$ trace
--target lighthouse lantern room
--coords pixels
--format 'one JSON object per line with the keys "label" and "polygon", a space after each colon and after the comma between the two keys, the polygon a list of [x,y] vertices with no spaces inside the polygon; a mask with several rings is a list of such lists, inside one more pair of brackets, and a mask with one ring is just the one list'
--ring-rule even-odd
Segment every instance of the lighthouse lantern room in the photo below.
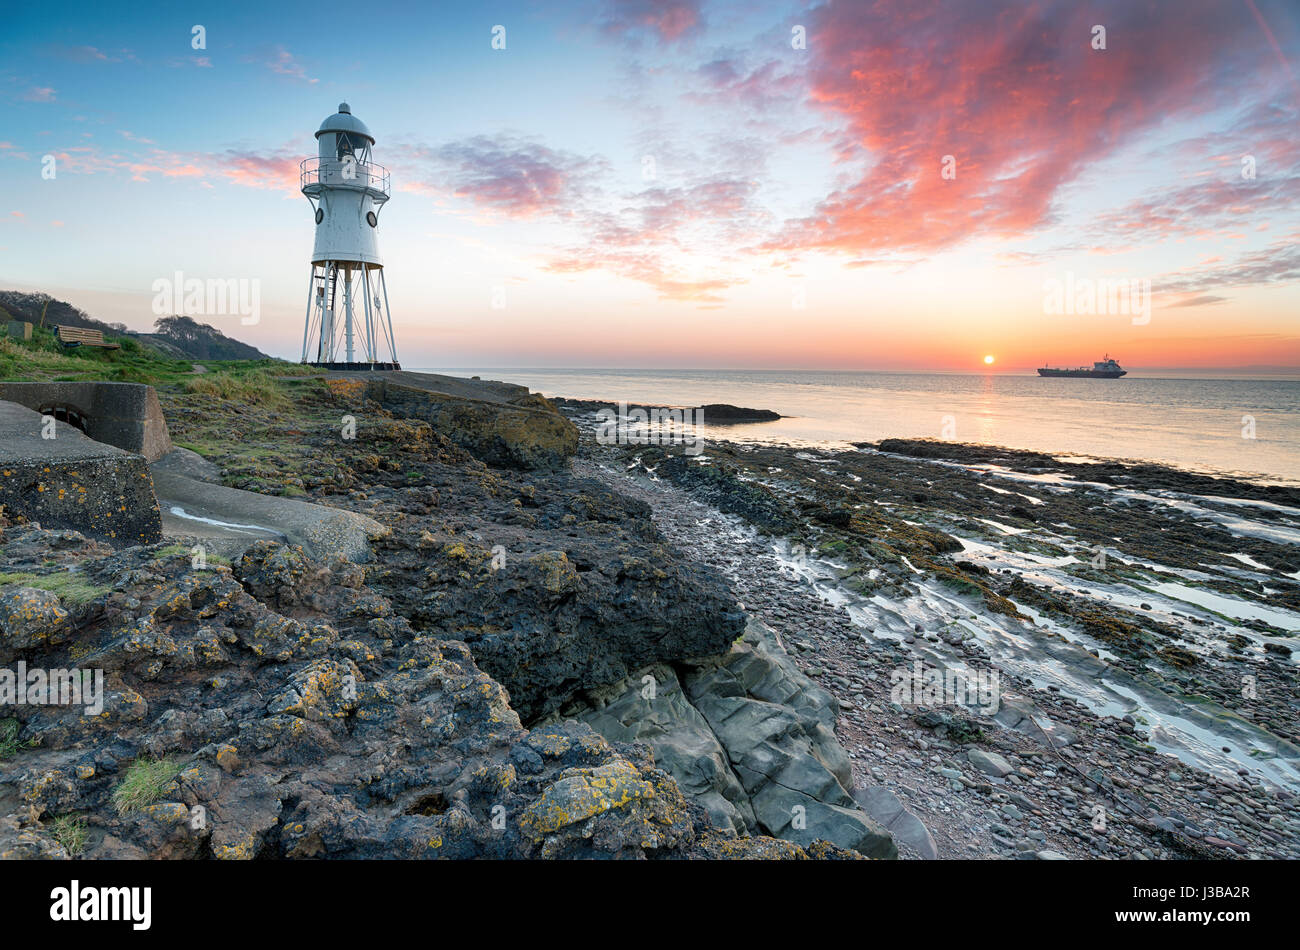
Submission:
{"label": "lighthouse lantern room", "polygon": [[389,171],[372,161],[371,150],[375,140],[365,124],[352,115],[348,103],[340,103],[337,113],[325,119],[316,133],[319,156],[302,161],[300,168],[301,191],[313,207],[316,228],[303,343],[302,363],[337,370],[380,370],[399,369],[382,263],[376,236],[379,215],[390,196]]}

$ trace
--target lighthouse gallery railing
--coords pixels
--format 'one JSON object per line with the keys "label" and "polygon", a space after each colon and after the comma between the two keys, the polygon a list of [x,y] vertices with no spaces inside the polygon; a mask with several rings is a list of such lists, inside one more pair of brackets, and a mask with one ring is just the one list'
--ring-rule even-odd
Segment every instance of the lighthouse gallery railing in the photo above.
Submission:
{"label": "lighthouse gallery railing", "polygon": [[390,193],[390,177],[387,169],[378,163],[329,159],[325,160],[317,157],[304,160],[300,165],[300,189],[304,190],[310,185],[318,184],[341,187],[370,188],[381,191],[386,195]]}

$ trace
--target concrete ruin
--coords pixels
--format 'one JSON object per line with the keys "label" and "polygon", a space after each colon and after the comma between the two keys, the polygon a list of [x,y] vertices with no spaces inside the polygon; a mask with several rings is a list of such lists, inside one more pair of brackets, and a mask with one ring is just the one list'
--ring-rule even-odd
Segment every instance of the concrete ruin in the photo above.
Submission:
{"label": "concrete ruin", "polygon": [[109,382],[0,382],[0,399],[20,405],[78,429],[91,439],[142,456],[149,462],[155,462],[173,449],[165,420],[154,388],[144,384]]}
{"label": "concrete ruin", "polygon": [[0,506],[7,517],[42,523],[44,527],[74,529],[87,536],[121,545],[154,543],[162,539],[162,526],[151,474],[144,457],[90,439],[77,428],[11,402],[0,402]]}
{"label": "concrete ruin", "polygon": [[58,529],[72,529],[119,546],[157,542],[165,536],[196,540],[216,553],[235,558],[257,539],[270,538],[302,545],[309,554],[322,559],[339,553],[358,562],[370,558],[368,540],[388,530],[370,518],[330,507],[221,487],[218,469],[187,450],[173,447],[155,390],[149,385],[105,382],[4,383],[0,383],[0,504],[7,515]]}

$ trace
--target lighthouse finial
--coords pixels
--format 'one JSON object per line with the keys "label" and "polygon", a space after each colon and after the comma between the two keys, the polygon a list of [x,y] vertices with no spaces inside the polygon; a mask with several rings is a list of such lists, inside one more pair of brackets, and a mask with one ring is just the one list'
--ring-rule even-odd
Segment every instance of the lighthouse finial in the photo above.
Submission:
{"label": "lighthouse finial", "polygon": [[342,102],[339,104],[338,111],[339,113],[350,114],[350,105],[346,102]]}

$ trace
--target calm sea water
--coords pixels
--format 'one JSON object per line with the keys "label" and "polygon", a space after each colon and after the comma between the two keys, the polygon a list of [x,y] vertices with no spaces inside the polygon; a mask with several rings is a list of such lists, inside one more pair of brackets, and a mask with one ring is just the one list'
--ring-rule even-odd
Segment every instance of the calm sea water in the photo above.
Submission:
{"label": "calm sea water", "polygon": [[738,441],[777,442],[808,446],[839,445],[888,437],[941,437],[1048,452],[1158,461],[1193,470],[1262,476],[1300,482],[1300,379],[1192,379],[1127,377],[1119,380],[1047,379],[1035,376],[806,371],[471,369],[427,370],[520,383],[546,395],[680,406],[720,403],[773,410],[788,417],[773,423],[718,427],[718,436]]}

